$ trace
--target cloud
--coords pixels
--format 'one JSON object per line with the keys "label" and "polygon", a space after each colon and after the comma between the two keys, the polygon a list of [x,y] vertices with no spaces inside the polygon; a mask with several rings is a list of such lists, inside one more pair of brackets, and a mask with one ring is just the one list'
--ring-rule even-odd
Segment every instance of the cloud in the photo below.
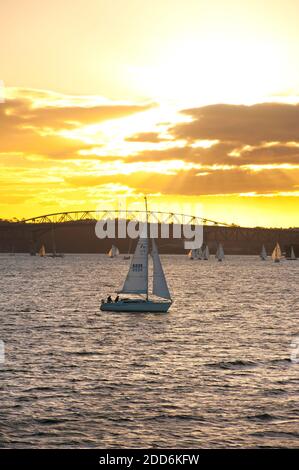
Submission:
{"label": "cloud", "polygon": [[[299,106],[273,103],[249,106],[233,105],[220,105],[207,106],[181,111],[193,121],[169,125],[170,140],[155,132],[134,132],[134,126],[140,130],[140,123],[130,119],[130,123],[119,121],[114,129],[111,122],[101,128],[101,134],[93,142],[93,135],[79,132],[82,127],[128,116],[150,109],[151,105],[145,106],[105,103],[103,99],[66,96],[43,91],[23,90],[18,94],[16,89],[0,107],[0,153],[1,165],[14,185],[18,179],[23,187],[21,194],[11,192],[12,200],[16,202],[22,196],[40,194],[34,182],[40,178],[53,183],[50,193],[63,191],[76,194],[76,187],[83,191],[107,189],[109,185],[118,185],[133,191],[190,196],[251,193],[266,194],[282,192],[298,191],[299,171]],[[126,151],[136,147],[144,150],[128,155]],[[210,141],[210,146],[203,145],[202,140]],[[137,142],[144,145],[131,145],[127,142]],[[147,150],[147,143],[151,143],[152,150]],[[80,163],[70,161],[80,159]]]}
{"label": "cloud", "polygon": [[142,133],[138,133],[128,137],[125,140],[129,142],[137,142],[154,143],[158,143],[169,140],[162,137],[156,132],[144,132]]}
{"label": "cloud", "polygon": [[[48,156],[69,158],[67,154],[91,148],[91,145],[85,144],[78,139],[67,138],[58,134],[63,130],[73,130],[86,125],[95,124],[110,120],[125,117],[149,109],[152,105],[141,106],[137,105],[115,104],[91,106],[86,106],[86,100],[82,100],[82,106],[78,105],[78,98],[73,105],[59,105],[53,106],[50,97],[48,106],[45,92],[35,93],[30,89],[27,93],[23,89],[19,97],[8,98],[5,102],[0,104],[0,152],[20,152],[38,154]],[[43,97],[37,108],[34,103],[37,97]],[[68,102],[72,102],[72,97],[69,97]],[[66,96],[60,99],[65,102]]]}
{"label": "cloud", "polygon": [[291,164],[299,165],[299,146],[289,145],[276,144],[276,145],[256,147],[249,149],[245,149],[241,151],[240,155],[237,159],[238,163],[243,164],[241,165],[250,164],[260,165],[267,164],[277,165],[280,164]]}
{"label": "cloud", "polygon": [[235,146],[230,143],[219,143],[207,148],[195,148],[189,145],[185,145],[184,147],[175,147],[159,150],[148,150],[140,152],[125,158],[127,162],[132,162],[136,161],[145,162],[154,162],[170,160],[182,160],[185,162],[190,162],[196,164],[204,164],[208,165],[219,164],[227,164],[230,159],[227,154],[234,150]]}
{"label": "cloud", "polygon": [[217,165],[224,165],[240,167],[246,165],[246,166],[255,165],[279,165],[284,164],[299,165],[299,147],[292,145],[275,144],[270,146],[266,145],[248,148],[242,144],[240,148],[233,143],[220,142],[208,148],[193,147],[189,145],[182,147],[176,147],[160,150],[148,150],[126,157],[126,162],[153,162],[179,160],[196,165],[210,166]]}
{"label": "cloud", "polygon": [[175,138],[193,141],[204,139],[247,144],[256,145],[266,142],[287,142],[299,140],[299,105],[275,103],[263,103],[250,106],[238,105],[219,104],[184,110],[183,109],[182,113],[191,117],[192,122],[177,124],[170,129]]}
{"label": "cloud", "polygon": [[[130,175],[118,174],[113,176],[113,183],[118,184],[127,185],[141,192],[154,192],[172,195],[191,195],[196,196],[207,195],[234,194],[254,192],[261,193],[297,190],[296,189],[299,179],[299,170],[288,172],[276,169],[257,172],[241,169],[233,169],[228,171],[222,170],[217,170],[202,173],[195,169],[187,171],[178,171],[176,175],[136,172]],[[66,177],[65,181],[68,185],[78,187],[86,187],[99,186],[111,182],[111,175],[100,175],[96,176],[87,174],[79,176]]]}

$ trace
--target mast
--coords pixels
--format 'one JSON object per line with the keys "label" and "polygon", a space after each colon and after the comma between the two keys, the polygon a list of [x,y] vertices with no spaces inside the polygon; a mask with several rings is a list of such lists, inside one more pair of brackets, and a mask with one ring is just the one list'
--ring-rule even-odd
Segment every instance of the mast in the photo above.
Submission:
{"label": "mast", "polygon": [[52,224],[51,236],[52,234],[52,251],[54,257],[56,254],[56,246],[54,232],[54,227]]}
{"label": "mast", "polygon": [[[147,248],[147,260],[148,258],[149,251],[148,240],[148,209],[147,198],[145,194],[144,198],[145,202],[146,216],[146,230]],[[146,297],[146,301],[150,300],[149,299],[148,290],[148,262],[147,264],[147,286]]]}

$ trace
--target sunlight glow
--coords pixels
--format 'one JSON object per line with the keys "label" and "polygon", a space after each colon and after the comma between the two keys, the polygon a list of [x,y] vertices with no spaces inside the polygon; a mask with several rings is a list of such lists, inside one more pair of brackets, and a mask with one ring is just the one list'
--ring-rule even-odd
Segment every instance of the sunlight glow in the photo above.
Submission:
{"label": "sunlight glow", "polygon": [[152,65],[141,67],[133,67],[130,71],[135,80],[136,87],[142,87],[147,94],[157,100],[164,102],[176,102],[183,106],[205,105],[214,103],[249,104],[266,100],[271,95],[284,87],[289,69],[287,59],[283,54],[280,44],[256,38],[241,38],[237,42],[235,38],[223,37],[220,32],[218,37],[206,37],[202,39],[195,37],[173,41],[169,47],[161,50],[159,61]]}

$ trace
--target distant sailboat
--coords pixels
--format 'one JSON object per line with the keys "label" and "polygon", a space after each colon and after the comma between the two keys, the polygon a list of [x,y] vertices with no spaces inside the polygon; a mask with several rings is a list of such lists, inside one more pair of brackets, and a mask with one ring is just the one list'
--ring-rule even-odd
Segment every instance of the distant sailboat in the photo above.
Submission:
{"label": "distant sailboat", "polygon": [[261,250],[260,256],[261,260],[265,261],[266,259],[267,261],[267,254],[264,244],[262,247],[262,252]]}
{"label": "distant sailboat", "polygon": [[225,256],[223,247],[221,243],[218,246],[215,257],[216,257],[216,259],[220,262],[222,262]]}
{"label": "distant sailboat", "polygon": [[206,245],[203,252],[202,259],[205,260],[209,260],[210,254],[208,245]]}
{"label": "distant sailboat", "polygon": [[281,249],[279,243],[277,243],[272,254],[272,260],[277,263],[281,261],[280,260],[282,256],[282,255]]}
{"label": "distant sailboat", "polygon": [[202,259],[203,254],[201,248],[196,248],[198,249],[191,249],[188,253],[188,255],[187,255],[190,260],[198,260]]}
{"label": "distant sailboat", "polygon": [[196,259],[196,251],[195,249],[191,249],[188,253],[187,255],[190,260],[192,260]]}
{"label": "distant sailboat", "polygon": [[297,260],[293,247],[292,245],[291,249],[291,253],[290,257],[286,258],[289,260]]}
{"label": "distant sailboat", "polygon": [[[100,308],[102,311],[125,312],[149,312],[166,313],[171,305],[172,301],[163,270],[155,241],[152,239],[152,248],[151,255],[153,262],[153,279],[152,294],[162,300],[149,300],[149,277],[148,273],[149,269],[148,263],[149,247],[149,242],[147,234],[139,238],[135,252],[132,258],[129,270],[122,289],[117,294],[126,294],[145,295],[145,298],[130,298],[118,299],[112,303],[111,298],[106,302],[102,301]],[[145,197],[146,205],[146,214],[147,212],[147,202]]]}
{"label": "distant sailboat", "polygon": [[44,244],[43,244],[40,249],[39,251],[39,255],[40,257],[44,257],[46,254],[46,252]]}
{"label": "distant sailboat", "polygon": [[47,257],[56,258],[58,257],[61,258],[65,256],[61,253],[57,253],[56,248],[55,235],[54,231],[54,227],[52,225],[52,232],[51,230],[52,240],[52,254],[47,255]]}
{"label": "distant sailboat", "polygon": [[117,257],[120,253],[118,248],[114,245],[113,244],[107,255],[108,257],[112,258]]}

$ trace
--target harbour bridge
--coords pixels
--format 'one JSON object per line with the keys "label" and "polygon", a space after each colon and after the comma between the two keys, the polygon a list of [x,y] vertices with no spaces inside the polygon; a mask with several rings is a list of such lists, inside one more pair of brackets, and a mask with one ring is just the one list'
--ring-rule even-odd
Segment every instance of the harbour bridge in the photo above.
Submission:
{"label": "harbour bridge", "polygon": [[[34,251],[39,244],[48,238],[48,243],[55,230],[55,238],[59,239],[59,232],[67,232],[66,238],[80,237],[84,233],[85,242],[91,244],[90,249],[95,249],[95,243],[99,244],[100,240],[95,236],[95,224],[99,221],[113,220],[117,221],[121,220],[141,222],[145,222],[146,212],[139,210],[104,210],[69,211],[47,214],[23,220],[4,221],[0,222],[0,251]],[[148,222],[160,225],[167,224],[171,228],[175,224],[195,226],[203,226],[204,243],[210,243],[212,250],[220,242],[225,244],[229,251],[249,253],[258,250],[263,243],[270,248],[277,242],[284,246],[299,245],[299,229],[263,228],[264,227],[249,228],[188,214],[158,211],[148,211]],[[176,244],[178,249],[178,241],[168,243],[170,252]],[[78,250],[78,243],[73,243],[74,250]],[[86,236],[86,230],[89,230],[89,236]],[[64,243],[64,251],[68,251]],[[181,240],[180,251],[183,245]],[[108,247],[104,246],[104,250]]]}

